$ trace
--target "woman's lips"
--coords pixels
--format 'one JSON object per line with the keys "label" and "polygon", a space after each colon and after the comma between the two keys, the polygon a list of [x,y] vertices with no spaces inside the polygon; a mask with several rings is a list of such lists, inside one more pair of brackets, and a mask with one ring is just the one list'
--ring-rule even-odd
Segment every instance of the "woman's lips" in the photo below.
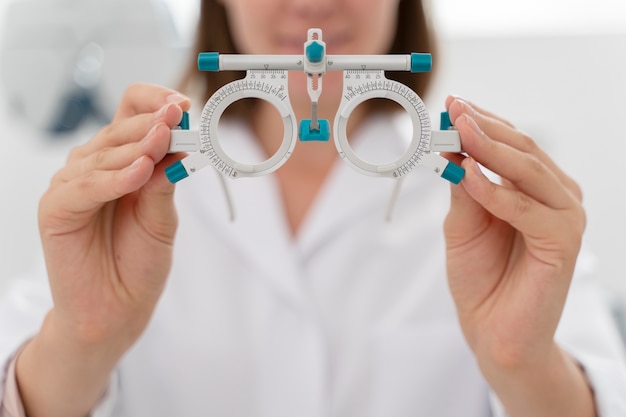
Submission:
{"label": "woman's lips", "polygon": [[[325,43],[327,48],[327,54],[348,53],[355,53],[352,51],[346,51],[348,43],[348,37],[340,35],[332,35],[330,36],[323,36],[322,39]],[[303,54],[304,44],[306,40],[302,40],[302,37],[293,37],[291,38],[283,38],[278,41],[279,48],[278,48],[281,54]]]}

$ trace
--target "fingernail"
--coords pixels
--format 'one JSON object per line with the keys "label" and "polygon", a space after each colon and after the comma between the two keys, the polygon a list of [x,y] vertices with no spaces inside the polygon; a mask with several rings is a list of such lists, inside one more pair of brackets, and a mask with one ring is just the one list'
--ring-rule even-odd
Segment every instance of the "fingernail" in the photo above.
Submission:
{"label": "fingernail", "polygon": [[473,118],[466,114],[463,115],[463,116],[466,122],[472,129],[477,135],[482,136],[483,132]]}
{"label": "fingernail", "polygon": [[144,144],[150,140],[154,135],[157,128],[157,125],[154,125],[146,135],[141,141],[142,144]]}
{"label": "fingernail", "polygon": [[447,98],[447,100],[454,101],[454,100],[465,101],[465,100],[462,96],[455,94],[449,94]]}
{"label": "fingernail", "polygon": [[132,171],[136,170],[138,168],[142,161],[145,156],[142,156],[137,159],[130,165],[129,170]]}
{"label": "fingernail", "polygon": [[471,170],[476,174],[481,176],[483,175],[482,171],[479,166],[476,160],[470,157],[469,159],[470,159]]}
{"label": "fingernail", "polygon": [[184,101],[189,101],[190,99],[186,96],[182,94],[178,93],[173,93],[166,97],[166,102],[169,103],[180,103]]}
{"label": "fingernail", "polygon": [[450,109],[449,108],[449,107],[452,103],[454,101],[460,98],[457,95],[449,94],[446,99],[445,102],[446,108]]}
{"label": "fingernail", "polygon": [[472,107],[467,101],[462,99],[458,99],[459,103],[461,104],[463,108],[463,112],[469,115],[474,116],[476,113],[474,109]]}
{"label": "fingernail", "polygon": [[166,113],[168,109],[171,105],[171,103],[169,103],[160,108],[156,113],[155,111],[154,117],[155,119],[159,119],[160,118]]}
{"label": "fingernail", "polygon": [[475,112],[472,107],[468,103],[468,102],[460,98],[456,98],[451,101],[448,110],[458,116],[456,117],[466,114],[466,115],[475,116]]}

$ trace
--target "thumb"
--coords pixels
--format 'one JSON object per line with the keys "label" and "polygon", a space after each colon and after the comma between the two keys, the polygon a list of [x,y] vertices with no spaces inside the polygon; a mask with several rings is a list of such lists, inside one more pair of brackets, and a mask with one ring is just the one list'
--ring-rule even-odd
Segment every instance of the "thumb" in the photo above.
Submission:
{"label": "thumb", "polygon": [[489,213],[475,200],[469,195],[465,188],[464,184],[474,172],[470,167],[477,163],[471,158],[456,154],[445,154],[446,158],[462,166],[466,171],[466,175],[459,185],[451,184],[450,207],[444,223],[444,232],[448,246],[455,246],[468,240],[483,229],[482,225],[488,221]]}
{"label": "thumb", "polygon": [[154,166],[154,170],[150,179],[139,192],[136,208],[138,217],[148,232],[161,241],[169,243],[173,240],[178,221],[174,201],[175,185],[168,180],[165,174],[165,167],[180,159],[181,155],[168,155]]}

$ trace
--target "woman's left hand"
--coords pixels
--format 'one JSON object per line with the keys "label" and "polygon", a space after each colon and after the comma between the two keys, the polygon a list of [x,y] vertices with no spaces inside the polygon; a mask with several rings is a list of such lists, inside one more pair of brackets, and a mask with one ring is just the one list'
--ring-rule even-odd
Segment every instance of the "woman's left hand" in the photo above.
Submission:
{"label": "woman's left hand", "polygon": [[[489,377],[505,370],[532,369],[533,365],[545,366],[557,349],[553,339],[568,291],[586,222],[580,189],[533,140],[502,119],[459,98],[449,97],[446,103],[451,119],[459,132],[466,157],[458,154],[446,154],[447,158],[463,166],[467,173],[459,186],[452,186],[450,210],[445,222],[449,286],[456,305],[463,332],[483,371]],[[482,172],[477,162],[501,177],[501,183],[491,182]]]}

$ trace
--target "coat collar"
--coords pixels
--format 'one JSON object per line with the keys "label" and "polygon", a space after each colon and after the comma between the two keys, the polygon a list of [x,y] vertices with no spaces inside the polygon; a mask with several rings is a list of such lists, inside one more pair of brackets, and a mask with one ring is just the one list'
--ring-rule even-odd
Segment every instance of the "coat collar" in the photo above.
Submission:
{"label": "coat collar", "polygon": [[[332,171],[310,210],[301,228],[297,243],[301,254],[305,257],[313,256],[316,250],[338,233],[342,233],[365,216],[379,217],[381,223],[385,222],[387,207],[397,182],[393,179],[367,176],[356,171],[346,163],[338,159]],[[405,112],[393,117],[383,114],[373,115],[360,126],[351,142],[355,153],[365,160],[375,163],[383,163],[397,160],[408,148],[411,138],[411,120]],[[416,186],[425,186],[424,175],[429,178],[429,173],[425,171],[414,173],[405,178],[402,190],[407,191]]]}

